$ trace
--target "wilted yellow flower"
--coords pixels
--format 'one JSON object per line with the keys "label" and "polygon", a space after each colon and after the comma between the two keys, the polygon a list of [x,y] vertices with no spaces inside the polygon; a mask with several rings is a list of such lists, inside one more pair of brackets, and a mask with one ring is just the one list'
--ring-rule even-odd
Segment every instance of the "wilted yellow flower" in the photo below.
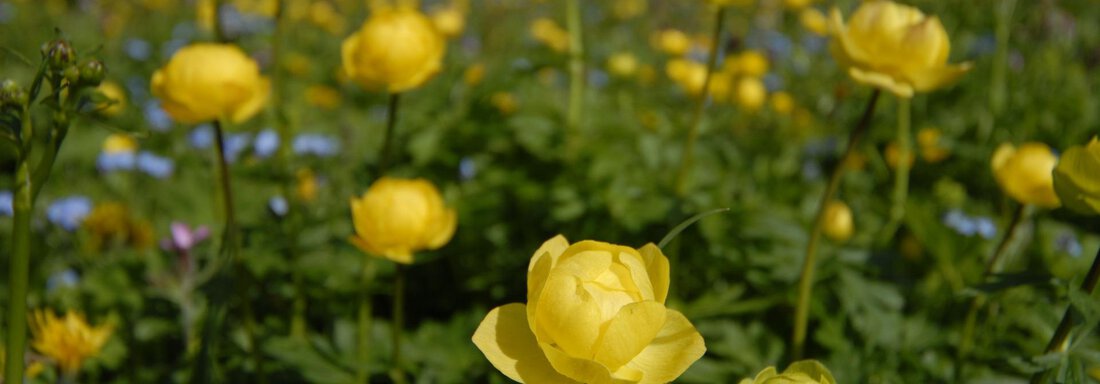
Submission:
{"label": "wilted yellow flower", "polygon": [[643,14],[647,11],[648,5],[646,0],[616,0],[611,11],[615,17],[621,20],[629,19]]}
{"label": "wilted yellow flower", "polygon": [[900,97],[911,98],[914,92],[926,92],[951,84],[970,69],[970,64],[947,65],[950,43],[947,33],[938,18],[934,16],[928,17],[916,8],[882,0],[873,0],[862,3],[846,25],[839,10],[834,7],[831,12],[831,51],[840,64],[846,67],[849,75],[858,82],[889,91]]}
{"label": "wilted yellow flower", "polygon": [[1054,189],[1052,173],[1058,161],[1050,147],[1045,144],[1036,142],[1029,142],[1016,147],[1009,143],[1005,143],[998,147],[992,158],[991,163],[995,179],[1008,196],[1023,204],[1031,204],[1046,208],[1056,208],[1061,204]]}
{"label": "wilted yellow flower", "polygon": [[788,93],[783,91],[779,91],[772,94],[771,99],[771,105],[773,110],[777,113],[784,115],[788,115],[793,111],[795,102],[793,97]]}
{"label": "wilted yellow flower", "polygon": [[666,75],[672,80],[681,86],[691,95],[699,95],[706,81],[706,65],[686,59],[678,58],[670,60],[666,63]]}
{"label": "wilted yellow flower", "polygon": [[567,31],[562,28],[555,22],[548,18],[539,18],[532,22],[530,29],[531,35],[538,41],[546,45],[555,51],[560,52],[564,52],[568,49],[569,41],[569,35]]}
{"label": "wilted yellow flower", "polygon": [[490,102],[502,115],[509,115],[515,112],[518,107],[518,103],[515,97],[511,93],[505,92],[496,92],[490,96]]}
{"label": "wilted yellow flower", "polygon": [[307,87],[304,93],[305,99],[308,104],[325,109],[332,110],[340,106],[342,99],[341,93],[335,88],[325,85],[312,85]]}
{"label": "wilted yellow flower", "polygon": [[824,36],[828,34],[828,21],[826,17],[822,12],[815,8],[808,7],[799,11],[799,20],[804,29],[820,36]]}
{"label": "wilted yellow flower", "polygon": [[359,30],[344,40],[341,48],[343,68],[348,77],[364,87],[394,93],[402,92],[418,87],[440,71],[446,47],[443,37],[423,14],[411,7],[381,7],[374,9],[370,17]]}
{"label": "wilted yellow flower", "polygon": [[237,124],[256,114],[265,105],[270,92],[270,83],[268,79],[260,75],[258,64],[237,47],[229,44],[196,43],[178,50],[165,66],[155,72],[152,78],[151,86],[153,95],[160,99],[164,110],[174,119],[183,123],[192,124],[226,118]]}
{"label": "wilted yellow flower", "polygon": [[99,112],[107,116],[116,116],[124,110],[126,105],[127,99],[126,94],[122,87],[116,83],[111,81],[103,81],[98,87],[98,91],[102,93],[108,100],[100,104],[98,107]]}
{"label": "wilted yellow flower", "polygon": [[63,318],[58,318],[52,310],[35,310],[32,315],[29,325],[33,338],[31,345],[38,352],[56,361],[63,372],[71,375],[77,373],[85,359],[97,356],[102,348],[113,332],[113,327],[108,324],[94,327],[87,323],[82,314],[70,311],[66,312]]}
{"label": "wilted yellow flower", "polygon": [[633,54],[626,52],[618,52],[610,56],[607,61],[608,72],[615,76],[623,78],[632,76],[638,70],[638,62]]}
{"label": "wilted yellow flower", "polygon": [[692,46],[692,41],[688,35],[681,31],[673,29],[667,29],[656,33],[652,42],[660,51],[673,56],[682,56],[687,54],[690,50]]}
{"label": "wilted yellow flower", "polygon": [[351,243],[369,254],[380,256],[399,263],[410,264],[413,260],[413,253],[422,250],[440,248],[452,238],[456,224],[456,212],[446,206],[437,188],[425,179],[400,179],[384,177],[375,182],[359,199],[352,198],[350,202],[355,233],[350,239]]}
{"label": "wilted yellow flower", "polygon": [[102,151],[109,154],[129,152],[130,153],[135,152],[138,147],[136,140],[132,136],[124,134],[119,134],[110,134],[104,141],[102,147]]}
{"label": "wilted yellow flower", "polygon": [[638,249],[595,241],[584,241],[571,244],[560,234],[544,243],[534,254],[529,264],[527,279],[527,304],[514,303],[501,306],[490,311],[473,335],[473,341],[491,363],[507,377],[522,383],[664,383],[673,381],[706,352],[703,339],[686,317],[680,312],[664,307],[669,287],[669,261],[652,242]]}
{"label": "wilted yellow flower", "polygon": [[917,143],[920,150],[921,157],[928,163],[937,163],[942,161],[950,155],[950,151],[943,145],[942,139],[942,133],[939,129],[933,128],[924,128],[917,132]]}
{"label": "wilted yellow flower", "polygon": [[1095,215],[1100,213],[1100,141],[1095,137],[1087,146],[1072,146],[1063,153],[1053,173],[1053,184],[1060,199],[1068,209],[1082,213]]}
{"label": "wilted yellow flower", "polygon": [[838,200],[834,200],[827,203],[823,212],[823,224],[822,233],[827,237],[837,242],[843,242],[848,240],[852,235],[854,230],[853,221],[853,215],[850,208],[843,202]]}
{"label": "wilted yellow flower", "polygon": [[767,100],[767,91],[765,85],[759,78],[753,77],[742,77],[737,83],[735,92],[733,96],[735,104],[748,111],[755,111],[760,109]]}
{"label": "wilted yellow flower", "polygon": [[441,8],[432,13],[431,18],[437,30],[447,38],[454,38],[461,35],[465,26],[465,16],[461,10],[453,6]]}
{"label": "wilted yellow flower", "polygon": [[836,384],[837,382],[829,370],[819,362],[815,360],[803,360],[791,364],[782,373],[778,373],[775,367],[769,367],[760,372],[754,379],[743,379],[739,384]]}

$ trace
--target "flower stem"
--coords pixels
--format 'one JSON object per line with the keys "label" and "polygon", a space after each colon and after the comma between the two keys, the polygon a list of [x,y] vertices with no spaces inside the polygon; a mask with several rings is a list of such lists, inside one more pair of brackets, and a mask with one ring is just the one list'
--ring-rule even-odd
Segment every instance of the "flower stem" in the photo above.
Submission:
{"label": "flower stem", "polygon": [[401,352],[401,343],[404,320],[404,307],[405,285],[406,272],[404,264],[395,264],[396,268],[395,272],[393,290],[393,322],[391,327],[392,349],[392,362],[391,377],[396,384],[404,384],[406,381],[402,365]]}
{"label": "flower stem", "polygon": [[580,123],[583,116],[583,102],[585,78],[583,57],[584,53],[583,38],[583,25],[579,0],[566,0],[566,22],[569,35],[568,45],[570,82],[568,108],[566,119],[566,154],[568,159],[572,159],[579,144],[579,137]]}
{"label": "flower stem", "polygon": [[847,163],[862,138],[868,130],[873,113],[881,91],[875,89],[871,95],[860,119],[850,134],[845,152],[832,170],[824,193],[820,201],[808,241],[806,255],[801,271],[798,289],[798,295],[794,326],[792,333],[792,361],[800,360],[803,356],[814,276],[816,265],[816,250],[821,236],[824,223],[824,209],[828,202],[832,200],[847,167]]}
{"label": "flower stem", "polygon": [[897,139],[898,147],[898,160],[895,172],[895,181],[892,204],[889,217],[889,222],[884,226],[880,240],[880,244],[888,244],[895,234],[904,218],[909,183],[910,165],[909,160],[912,154],[910,119],[911,98],[897,98],[898,106]]}
{"label": "flower stem", "polygon": [[356,383],[365,384],[369,382],[370,348],[372,314],[372,310],[370,290],[370,285],[373,280],[374,272],[374,262],[369,258],[364,257],[361,273],[362,282],[358,312],[358,318],[357,327],[358,334],[357,347],[358,361],[356,375]]}
{"label": "flower stem", "polygon": [[[1073,317],[1073,307],[1069,306],[1066,310],[1059,324],[1050,341],[1045,349],[1045,353],[1064,352],[1068,346],[1068,339],[1070,330],[1075,324]],[[1087,295],[1091,295],[1095,290],[1100,279],[1100,248],[1097,253],[1083,283],[1081,289]],[[1044,370],[1033,375],[1031,379],[1031,383],[1038,383],[1043,382],[1050,371]]]}
{"label": "flower stem", "polygon": [[[984,283],[987,278],[998,270],[1000,260],[1006,252],[1010,245],[1015,241],[1019,228],[1030,211],[1030,206],[1026,204],[1020,204],[1014,212],[1003,238],[987,261],[980,281]],[[964,327],[959,346],[956,367],[956,381],[961,380],[961,372],[964,361],[972,346],[973,338],[977,323],[977,314],[987,299],[981,295],[977,295],[971,300],[965,320]]]}
{"label": "flower stem", "polygon": [[388,169],[392,154],[392,144],[395,135],[394,133],[398,117],[400,97],[400,93],[392,93],[389,98],[386,127],[384,132],[383,143],[379,157],[377,169],[377,177],[382,177]]}
{"label": "flower stem", "polygon": [[5,375],[5,383],[23,383],[24,355],[26,343],[27,299],[30,252],[30,220],[34,204],[33,193],[33,185],[30,169],[25,158],[20,161],[16,174],[16,189],[12,200],[13,210],[12,249],[9,274],[9,303],[7,325]]}
{"label": "flower stem", "polygon": [[702,116],[709,97],[710,81],[718,60],[723,26],[727,7],[719,6],[715,16],[714,28],[712,34],[711,44],[709,48],[707,65],[702,90],[696,101],[689,123],[681,160],[675,183],[675,191],[678,196],[684,196],[687,192],[691,169],[693,165],[693,158],[694,146],[697,139],[699,126],[701,122]]}

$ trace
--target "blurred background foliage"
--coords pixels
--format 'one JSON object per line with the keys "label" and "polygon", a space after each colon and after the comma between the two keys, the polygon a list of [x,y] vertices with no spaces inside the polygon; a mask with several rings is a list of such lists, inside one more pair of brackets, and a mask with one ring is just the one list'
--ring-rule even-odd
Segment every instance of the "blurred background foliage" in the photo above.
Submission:
{"label": "blurred background foliage", "polygon": [[[709,351],[679,381],[693,383],[732,382],[785,360],[798,276],[809,228],[827,177],[870,91],[850,81],[829,56],[826,39],[805,26],[801,1],[760,0],[731,10],[722,44],[725,60],[752,51],[767,57],[764,102],[715,97],[704,114],[689,191],[678,198],[673,185],[694,97],[665,73],[670,57],[655,44],[661,31],[677,29],[691,38],[688,60],[704,61],[713,10],[700,1],[611,0],[584,3],[586,86],[576,149],[567,149],[564,126],[568,93],[567,55],[533,37],[532,22],[545,17],[564,27],[564,7],[559,1],[472,0],[461,35],[450,41],[444,71],[426,86],[405,95],[398,125],[396,175],[431,179],[459,212],[458,231],[447,247],[420,255],[408,275],[406,367],[418,383],[506,382],[469,341],[479,321],[493,306],[526,300],[526,266],[537,245],[556,234],[638,246],[661,239],[672,227],[696,213],[726,206],[730,212],[704,218],[665,247],[674,267],[670,301],[701,330]],[[927,156],[918,142],[905,221],[897,236],[882,243],[877,230],[888,221],[896,101],[884,96],[838,196],[854,211],[855,235],[846,242],[825,242],[811,316],[808,354],[828,364],[840,382],[1020,382],[1040,368],[1057,367],[1065,382],[1100,378],[1100,349],[1091,328],[1100,320],[1100,303],[1074,291],[1100,243],[1100,223],[1060,210],[1038,210],[1024,222],[994,283],[980,284],[983,265],[1005,232],[1015,205],[1001,193],[991,175],[989,158],[998,143],[1040,141],[1058,149],[1087,142],[1100,128],[1100,9],[1093,1],[917,1],[906,2],[941,18],[952,39],[952,62],[971,61],[975,67],[954,87],[913,98],[912,127],[939,131],[939,156]],[[79,309],[95,321],[119,325],[105,350],[85,366],[88,382],[173,382],[185,378],[188,320],[206,305],[202,292],[180,289],[176,254],[157,247],[174,221],[220,229],[209,129],[170,122],[149,92],[149,77],[181,45],[212,38],[195,0],[4,0],[0,2],[0,77],[26,82],[34,73],[18,56],[33,57],[56,28],[82,52],[98,52],[127,98],[120,115],[75,122],[35,216],[30,306]],[[264,72],[285,71],[286,114],[294,139],[294,187],[286,196],[270,146],[274,109],[229,130],[246,264],[254,277],[253,301],[269,375],[275,382],[350,383],[355,371],[355,309],[366,257],[346,241],[352,231],[347,199],[366,190],[381,145],[386,96],[361,90],[339,75],[339,44],[368,14],[361,0],[290,0],[286,51],[280,63],[272,62],[270,1],[236,0],[223,5],[224,23],[231,38],[260,62]],[[134,132],[141,150],[168,159],[168,174],[97,167],[105,137],[118,132]],[[391,264],[375,260],[373,381],[386,381]],[[1084,315],[1069,353],[1042,357],[1043,348],[1070,303]],[[230,351],[221,361],[229,382],[247,382],[254,367],[245,359],[243,330],[231,322]],[[978,294],[988,295],[969,355],[958,357],[968,303]],[[304,298],[307,334],[292,335],[290,321],[298,290]],[[610,56],[627,52],[637,60],[633,73],[619,75],[607,67]],[[13,155],[0,150],[0,191],[12,190]],[[857,2],[837,0],[804,5],[825,15],[834,5],[848,14]],[[7,252],[12,220],[0,209],[0,252]],[[210,240],[192,252],[203,263],[216,256]],[[449,4],[425,0],[421,6],[429,14]],[[123,213],[95,210],[109,203],[121,203]],[[108,218],[89,221],[85,207]]]}

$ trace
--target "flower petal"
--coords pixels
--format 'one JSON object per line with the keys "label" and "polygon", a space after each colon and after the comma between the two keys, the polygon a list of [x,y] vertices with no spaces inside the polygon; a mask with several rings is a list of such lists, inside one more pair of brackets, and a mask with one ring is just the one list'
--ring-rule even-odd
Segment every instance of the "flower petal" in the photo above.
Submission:
{"label": "flower petal", "polygon": [[916,91],[925,92],[948,86],[954,83],[964,74],[969,71],[972,67],[970,63],[964,63],[956,65],[948,65],[930,68],[913,73],[908,74],[908,80]]}
{"label": "flower petal", "polygon": [[619,370],[632,369],[644,372],[645,376],[642,382],[647,383],[665,383],[673,381],[705,353],[706,348],[702,337],[688,320],[680,312],[673,310],[667,310],[665,324],[654,340],[633,359]]}
{"label": "flower petal", "polygon": [[670,282],[670,269],[668,259],[656,245],[649,243],[638,250],[642,258],[646,265],[646,271],[653,289],[654,300],[660,303],[664,304],[667,298]]}
{"label": "flower petal", "polygon": [[882,73],[867,70],[866,71],[856,67],[851,67],[848,74],[855,80],[860,83],[882,89],[888,91],[901,98],[912,98],[914,90],[912,86],[898,81],[889,75]]}
{"label": "flower petal", "polygon": [[615,317],[608,322],[607,327],[596,347],[594,359],[602,364],[610,370],[615,370],[628,362],[640,353],[656,336],[662,329],[666,321],[667,310],[663,304],[653,301],[643,301],[623,306]]}
{"label": "flower petal", "polygon": [[560,349],[547,343],[540,342],[539,345],[550,363],[556,371],[572,379],[583,383],[596,384],[619,384],[636,383],[638,380],[624,380],[613,378],[607,369],[595,361],[573,357]]}
{"label": "flower petal", "polygon": [[521,383],[575,383],[575,381],[563,376],[554,370],[539,347],[527,323],[524,305],[519,303],[512,303],[492,309],[481,323],[472,338],[474,343],[494,366],[506,376]]}
{"label": "flower petal", "polygon": [[596,303],[577,277],[555,271],[548,280],[537,305],[534,309],[534,321],[528,321],[539,342],[553,341],[566,352],[575,357],[590,357],[593,353],[592,349],[599,337],[602,324],[599,303]]}

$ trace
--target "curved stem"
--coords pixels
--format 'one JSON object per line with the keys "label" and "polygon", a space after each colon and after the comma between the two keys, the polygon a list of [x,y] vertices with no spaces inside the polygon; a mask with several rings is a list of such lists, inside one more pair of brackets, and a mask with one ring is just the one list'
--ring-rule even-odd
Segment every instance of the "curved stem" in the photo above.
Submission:
{"label": "curved stem", "polygon": [[723,26],[725,18],[726,7],[719,6],[715,16],[714,28],[708,54],[708,60],[702,90],[696,101],[689,123],[679,168],[675,183],[675,191],[677,195],[683,197],[686,193],[693,161],[694,146],[697,139],[699,126],[701,122],[702,116],[709,97],[710,81],[718,60]]}
{"label": "curved stem", "polygon": [[[1073,319],[1073,307],[1069,306],[1066,310],[1059,324],[1050,341],[1045,349],[1045,353],[1052,353],[1065,351],[1069,343],[1069,333],[1075,322]],[[1082,285],[1081,289],[1085,294],[1090,295],[1094,292],[1100,279],[1100,248],[1097,253]],[[1038,383],[1043,382],[1050,370],[1039,372],[1032,376],[1031,383]]]}
{"label": "curved stem", "polygon": [[579,0],[566,0],[566,21],[569,38],[568,46],[570,82],[568,108],[566,119],[566,153],[568,159],[572,159],[579,143],[579,137],[580,124],[583,114],[583,102],[585,79],[583,56],[584,52],[583,39],[583,25]]}
{"label": "curved stem", "polygon": [[393,322],[391,327],[392,349],[392,363],[391,378],[398,384],[404,384],[406,381],[402,365],[401,344],[404,320],[404,307],[405,285],[406,270],[404,265],[400,264],[396,264],[395,276],[394,278],[392,310],[393,314]]}
{"label": "curved stem", "polygon": [[16,174],[16,189],[12,200],[13,209],[12,248],[9,275],[9,303],[7,323],[5,374],[5,383],[22,383],[24,370],[24,353],[26,344],[27,320],[27,300],[30,254],[30,221],[34,202],[32,189],[33,183],[29,166],[25,158],[20,161]]}
{"label": "curved stem", "polygon": [[898,148],[898,160],[895,171],[895,181],[892,204],[889,217],[889,222],[883,228],[880,240],[880,244],[884,245],[889,243],[894,236],[904,217],[909,183],[910,165],[910,159],[912,155],[912,149],[910,124],[910,114],[911,98],[899,98],[897,99],[898,107],[897,138]]}
{"label": "curved stem", "polygon": [[801,271],[799,284],[794,326],[792,333],[792,361],[799,360],[803,357],[808,321],[809,310],[816,264],[816,250],[821,236],[824,223],[824,209],[828,202],[832,200],[847,167],[847,162],[868,130],[873,113],[881,91],[875,89],[871,95],[860,119],[855,127],[850,133],[846,149],[840,160],[832,170],[824,193],[819,203],[813,226],[808,240],[806,255]]}

